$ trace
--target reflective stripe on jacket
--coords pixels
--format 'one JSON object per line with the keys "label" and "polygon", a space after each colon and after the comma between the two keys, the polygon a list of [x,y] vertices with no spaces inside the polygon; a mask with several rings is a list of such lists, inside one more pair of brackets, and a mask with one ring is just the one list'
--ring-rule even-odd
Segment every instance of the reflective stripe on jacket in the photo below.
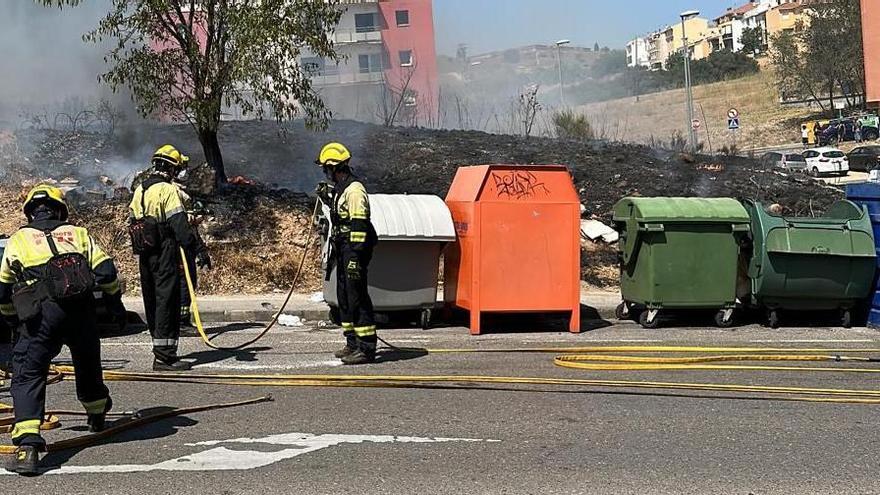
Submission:
{"label": "reflective stripe on jacket", "polygon": [[345,183],[339,184],[336,189],[335,208],[335,237],[337,241],[346,241],[356,247],[366,244],[371,237],[372,227],[370,220],[370,208],[368,194],[362,183],[352,179]]}
{"label": "reflective stripe on jacket", "polygon": [[[59,254],[79,253],[85,257],[95,275],[96,282],[101,290],[108,294],[116,294],[120,290],[117,278],[117,272],[113,261],[93,240],[86,229],[57,221],[42,221],[33,223],[20,229],[9,239],[0,264],[0,313],[7,316],[16,314],[11,303],[12,288],[16,283],[25,282],[30,278],[36,279],[39,274],[39,268],[45,265],[54,255],[46,238],[45,231],[50,231]],[[21,277],[15,271],[20,267]]]}

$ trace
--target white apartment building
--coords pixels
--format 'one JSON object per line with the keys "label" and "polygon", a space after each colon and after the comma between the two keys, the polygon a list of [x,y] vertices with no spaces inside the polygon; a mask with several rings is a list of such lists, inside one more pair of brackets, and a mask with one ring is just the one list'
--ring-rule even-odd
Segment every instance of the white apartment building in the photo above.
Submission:
{"label": "white apartment building", "polygon": [[628,67],[638,67],[640,66],[647,67],[651,66],[648,48],[648,40],[644,37],[638,37],[626,44],[626,49],[627,63]]}

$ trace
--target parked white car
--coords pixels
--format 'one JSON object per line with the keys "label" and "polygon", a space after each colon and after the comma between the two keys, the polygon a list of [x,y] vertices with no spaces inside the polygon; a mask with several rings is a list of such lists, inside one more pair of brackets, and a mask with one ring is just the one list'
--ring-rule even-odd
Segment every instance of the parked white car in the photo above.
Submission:
{"label": "parked white car", "polygon": [[820,147],[807,150],[802,153],[807,163],[807,170],[812,176],[816,177],[835,174],[843,176],[848,175],[849,169],[849,162],[845,153],[837,148],[831,147]]}
{"label": "parked white car", "polygon": [[791,172],[807,172],[807,163],[802,154],[798,153],[767,152],[760,158],[767,166],[779,168],[787,170]]}

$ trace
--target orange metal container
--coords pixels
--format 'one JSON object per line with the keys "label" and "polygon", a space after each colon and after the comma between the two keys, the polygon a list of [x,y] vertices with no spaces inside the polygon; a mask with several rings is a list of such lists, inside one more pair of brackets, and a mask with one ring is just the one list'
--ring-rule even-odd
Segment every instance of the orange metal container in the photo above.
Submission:
{"label": "orange metal container", "polygon": [[457,231],[457,242],[448,249],[444,260],[445,274],[444,298],[447,303],[470,311],[470,329],[472,334],[479,334],[481,329],[481,314],[489,312],[570,312],[570,332],[580,332],[580,204],[570,173],[564,165],[485,165],[459,168],[446,199]]}

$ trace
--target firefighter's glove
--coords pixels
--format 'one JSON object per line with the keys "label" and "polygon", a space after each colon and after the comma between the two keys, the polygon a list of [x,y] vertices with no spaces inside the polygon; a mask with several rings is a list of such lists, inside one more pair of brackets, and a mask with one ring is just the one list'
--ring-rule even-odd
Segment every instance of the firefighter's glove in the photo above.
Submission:
{"label": "firefighter's glove", "polygon": [[350,280],[359,280],[361,272],[359,262],[356,260],[349,260],[346,269],[347,278]]}
{"label": "firefighter's glove", "polygon": [[198,268],[203,269],[212,270],[212,264],[210,256],[207,249],[203,249],[196,255],[196,259],[195,261]]}
{"label": "firefighter's glove", "polygon": [[320,182],[316,187],[316,195],[320,198],[323,203],[328,205],[331,204],[331,195],[332,187],[326,182]]}

